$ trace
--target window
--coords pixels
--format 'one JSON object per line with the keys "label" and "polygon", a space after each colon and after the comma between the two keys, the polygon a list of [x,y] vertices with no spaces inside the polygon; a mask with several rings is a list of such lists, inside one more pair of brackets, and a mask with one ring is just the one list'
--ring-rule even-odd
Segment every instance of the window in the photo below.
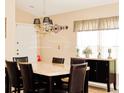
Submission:
{"label": "window", "polygon": [[113,29],[115,30],[106,30],[102,31],[104,30],[96,31],[87,31],[77,32],[77,47],[79,50],[79,56],[84,57],[86,56],[83,54],[83,50],[87,47],[88,47],[92,50],[92,54],[90,55],[92,58],[96,58],[99,52],[101,53],[101,57],[103,58],[107,58],[109,54],[108,53],[108,49],[110,48],[112,50],[111,55],[112,58],[117,58],[117,52],[118,46],[117,42],[118,38],[117,40],[118,36],[118,31],[119,33],[118,29]]}

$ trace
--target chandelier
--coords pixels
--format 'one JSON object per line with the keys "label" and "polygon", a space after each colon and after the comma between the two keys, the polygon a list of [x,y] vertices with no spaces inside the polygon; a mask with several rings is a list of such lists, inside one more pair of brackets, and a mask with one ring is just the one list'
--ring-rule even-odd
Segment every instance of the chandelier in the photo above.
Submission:
{"label": "chandelier", "polygon": [[41,19],[39,18],[35,18],[34,21],[35,29],[36,27],[38,31],[46,33],[44,32],[52,32],[57,33],[61,31],[69,29],[68,28],[68,26],[67,25],[63,26],[62,25],[54,24],[53,23],[52,19],[51,19],[48,17],[44,17],[42,22],[44,23],[41,23]]}
{"label": "chandelier", "polygon": [[[35,29],[36,27],[38,31],[46,33],[44,32],[51,32],[58,33],[60,31],[69,29],[68,28],[68,26],[64,25],[66,26],[61,26],[57,24],[53,24],[52,18],[51,20],[50,17],[45,17],[47,16],[43,17],[43,18],[42,22],[40,18],[35,18],[33,24],[35,25]],[[45,16],[45,0],[43,0],[43,13]]]}

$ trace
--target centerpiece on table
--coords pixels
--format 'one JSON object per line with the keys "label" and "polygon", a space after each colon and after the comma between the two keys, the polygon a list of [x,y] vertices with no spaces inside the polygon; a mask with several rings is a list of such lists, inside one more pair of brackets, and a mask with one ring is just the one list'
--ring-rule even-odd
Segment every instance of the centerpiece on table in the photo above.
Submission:
{"label": "centerpiece on table", "polygon": [[87,47],[83,50],[83,54],[85,54],[85,57],[88,58],[89,58],[89,55],[92,54],[92,50],[88,47]]}

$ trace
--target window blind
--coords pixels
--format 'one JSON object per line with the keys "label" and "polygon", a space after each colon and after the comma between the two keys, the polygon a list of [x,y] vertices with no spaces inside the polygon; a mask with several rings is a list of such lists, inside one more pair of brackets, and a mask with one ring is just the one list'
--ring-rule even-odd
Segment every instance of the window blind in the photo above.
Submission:
{"label": "window blind", "polygon": [[101,30],[105,30],[118,29],[119,27],[118,23],[119,19],[119,17],[117,16],[114,16],[110,17],[102,18],[94,19],[84,20],[74,21],[74,32],[85,31],[92,31]]}

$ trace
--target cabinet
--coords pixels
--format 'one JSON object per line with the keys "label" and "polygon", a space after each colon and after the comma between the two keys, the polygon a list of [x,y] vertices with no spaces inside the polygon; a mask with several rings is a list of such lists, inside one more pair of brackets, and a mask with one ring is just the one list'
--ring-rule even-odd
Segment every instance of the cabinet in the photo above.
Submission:
{"label": "cabinet", "polygon": [[89,81],[98,82],[102,83],[106,83],[107,85],[107,89],[108,93],[110,90],[110,84],[113,83],[115,91],[116,89],[116,60],[114,59],[92,59],[88,58],[90,59],[84,59],[87,63],[88,61],[88,66],[90,67],[89,76]]}

